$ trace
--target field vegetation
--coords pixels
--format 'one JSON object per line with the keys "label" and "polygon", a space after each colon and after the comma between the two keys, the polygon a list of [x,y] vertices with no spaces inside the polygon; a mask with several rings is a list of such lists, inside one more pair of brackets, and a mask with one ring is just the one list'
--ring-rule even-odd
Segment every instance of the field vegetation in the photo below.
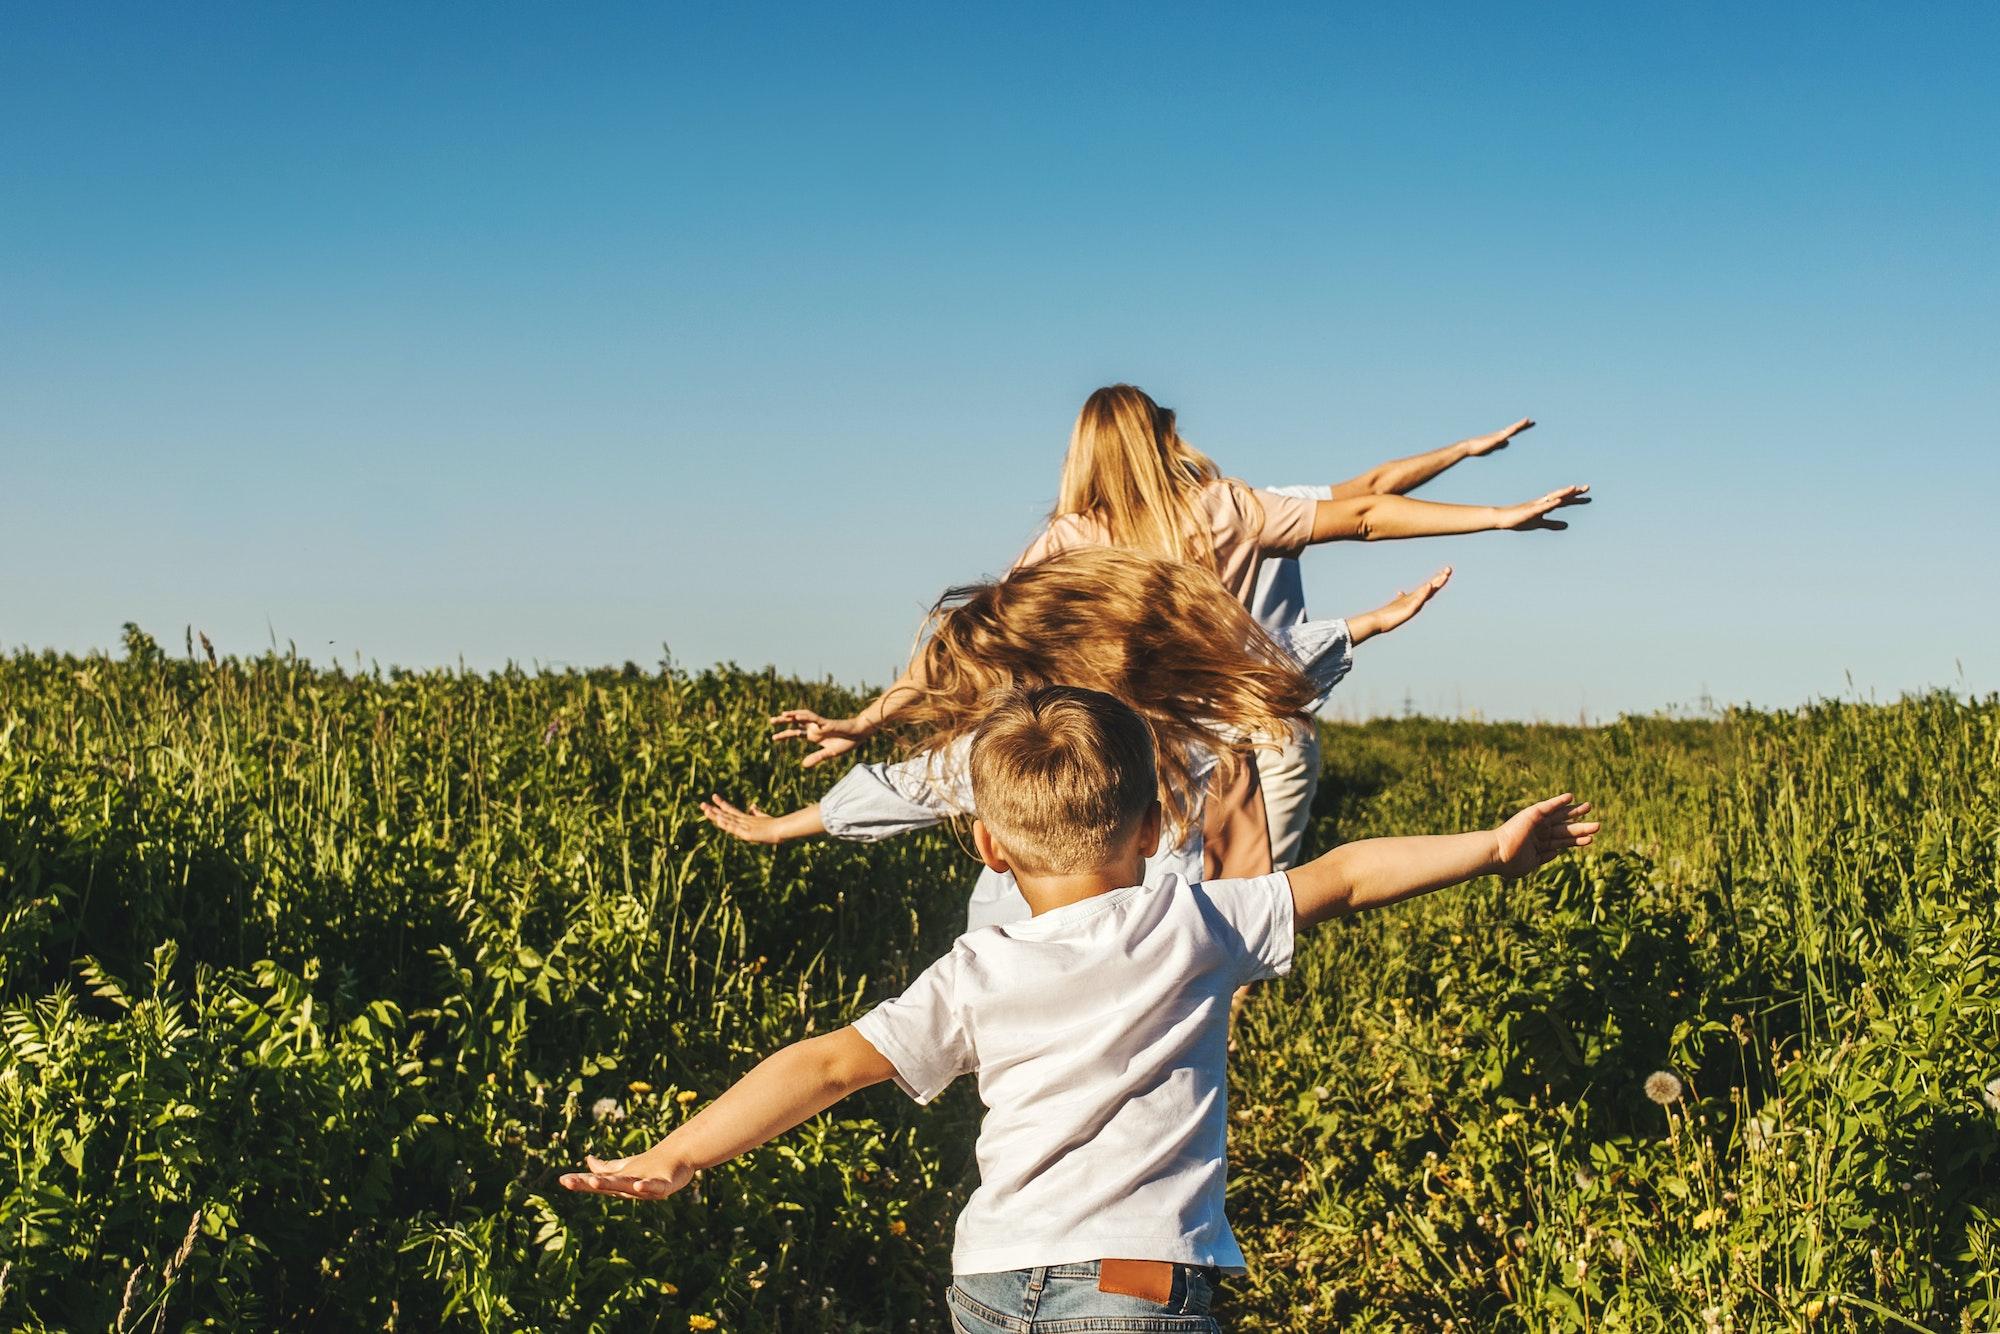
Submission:
{"label": "field vegetation", "polygon": [[[970,1182],[978,1103],[968,1080],[926,1111],[884,1086],[658,1205],[567,1196],[554,1181],[588,1149],[631,1151],[685,1117],[772,1046],[843,1023],[914,975],[959,929],[972,863],[947,832],[870,847],[823,841],[764,851],[703,825],[693,802],[707,792],[799,804],[827,785],[764,742],[762,720],[778,705],[850,706],[849,692],[740,670],[355,674],[282,655],[219,661],[129,632],[121,658],[22,653],[0,661],[0,1248],[0,1327],[32,1329],[323,1329],[856,1330],[940,1328],[951,1220]],[[1240,1022],[1232,1076],[1232,1210],[1253,1271],[1230,1286],[1225,1320],[1244,1330],[1979,1330],[2000,1322],[2000,701],[1935,696],[1703,719],[1636,718],[1598,729],[1410,720],[1328,728],[1317,840],[1485,824],[1529,798],[1574,786],[1611,822],[1595,849],[1511,887],[1489,881],[1321,932],[1289,979],[1262,988]]]}

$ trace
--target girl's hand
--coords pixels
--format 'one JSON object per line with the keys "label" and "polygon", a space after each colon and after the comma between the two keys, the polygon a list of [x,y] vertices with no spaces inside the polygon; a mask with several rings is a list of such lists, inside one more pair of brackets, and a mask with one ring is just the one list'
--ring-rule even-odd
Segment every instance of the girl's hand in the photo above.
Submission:
{"label": "girl's hand", "polygon": [[790,709],[770,718],[771,726],[787,725],[771,737],[774,742],[800,738],[818,748],[802,758],[802,767],[811,768],[852,750],[874,730],[856,718],[826,718],[809,709]]}
{"label": "girl's hand", "polygon": [[1500,509],[1494,526],[1499,529],[1521,531],[1534,529],[1565,530],[1569,524],[1544,517],[1558,508],[1589,504],[1588,485],[1574,485],[1551,492],[1539,499],[1515,506]]}
{"label": "girl's hand", "polygon": [[693,1167],[664,1153],[665,1140],[642,1154],[608,1161],[586,1156],[587,1172],[563,1174],[559,1179],[563,1186],[572,1191],[622,1196],[635,1199],[662,1199],[685,1188],[694,1175]]}
{"label": "girl's hand", "polygon": [[1495,871],[1509,879],[1527,875],[1568,849],[1589,846],[1602,825],[1598,821],[1578,822],[1592,809],[1589,803],[1573,804],[1573,794],[1566,793],[1535,804],[1517,813],[1496,830]]}
{"label": "girl's hand", "polygon": [[1437,592],[1447,584],[1452,574],[1452,567],[1446,566],[1417,588],[1402,593],[1380,608],[1348,618],[1350,644],[1358,644],[1370,638],[1397,628],[1415,616]]}
{"label": "girl's hand", "polygon": [[1524,418],[1501,430],[1487,435],[1472,437],[1462,443],[1467,457],[1480,457],[1506,447],[1513,437],[1536,426],[1535,420]]}
{"label": "girl's hand", "polygon": [[786,836],[779,827],[779,818],[762,811],[754,802],[744,810],[712,793],[710,799],[699,803],[702,814],[714,825],[733,836],[751,843],[774,845],[784,842]]}

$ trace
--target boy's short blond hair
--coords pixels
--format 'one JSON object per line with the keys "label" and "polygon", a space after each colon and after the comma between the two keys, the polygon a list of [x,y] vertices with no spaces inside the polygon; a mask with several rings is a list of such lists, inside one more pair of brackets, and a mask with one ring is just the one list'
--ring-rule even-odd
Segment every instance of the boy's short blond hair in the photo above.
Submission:
{"label": "boy's short blond hair", "polygon": [[1157,798],[1157,781],[1153,739],[1145,721],[1132,709],[1109,694],[1074,686],[1003,689],[989,697],[989,710],[972,737],[970,764],[975,812],[1020,869],[1039,874],[1080,874],[1103,867]]}

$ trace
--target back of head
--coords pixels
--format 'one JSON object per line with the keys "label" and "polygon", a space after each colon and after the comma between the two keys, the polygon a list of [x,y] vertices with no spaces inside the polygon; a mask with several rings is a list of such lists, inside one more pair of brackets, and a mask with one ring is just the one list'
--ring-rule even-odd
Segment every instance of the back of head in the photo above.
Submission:
{"label": "back of head", "polygon": [[972,736],[970,765],[975,811],[1021,869],[1042,874],[1082,874],[1105,866],[1147,813],[1157,793],[1153,740],[1145,721],[1129,707],[1103,692],[1061,685],[1004,689],[989,696],[987,714]]}
{"label": "back of head", "polygon": [[1203,753],[1217,748],[1216,727],[1239,733],[1279,732],[1312,703],[1317,689],[1207,569],[1114,548],[1085,548],[1064,553],[996,581],[951,589],[935,606],[920,653],[924,691],[893,723],[908,748],[940,755],[986,720],[996,690],[1065,685],[1108,694],[1139,714],[1152,736],[1163,811],[1170,829],[1185,832],[1199,800],[1195,771]]}
{"label": "back of head", "polygon": [[1133,385],[1116,384],[1091,393],[1077,419],[1063,469],[1052,519],[1068,514],[1088,515],[1105,529],[1111,544],[1214,568],[1215,558],[1211,538],[1194,519],[1194,501],[1201,488],[1221,476],[1214,463],[1182,439],[1176,428],[1176,414]]}

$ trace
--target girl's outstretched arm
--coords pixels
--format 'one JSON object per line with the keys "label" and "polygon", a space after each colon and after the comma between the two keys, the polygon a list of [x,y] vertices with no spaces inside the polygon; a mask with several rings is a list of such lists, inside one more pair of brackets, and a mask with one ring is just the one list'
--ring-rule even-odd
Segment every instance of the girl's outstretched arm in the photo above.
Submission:
{"label": "girl's outstretched arm", "polygon": [[1413,590],[1402,592],[1379,608],[1346,618],[1351,644],[1358,644],[1368,639],[1396,628],[1414,617],[1439,590],[1451,579],[1452,567],[1446,566]]}
{"label": "girl's outstretched arm", "polygon": [[818,802],[785,815],[773,816],[761,810],[754,802],[740,808],[713,793],[710,798],[699,803],[702,814],[713,824],[735,837],[751,843],[774,845],[827,832]]}
{"label": "girl's outstretched arm", "polygon": [[948,753],[942,763],[927,754],[889,764],[856,764],[815,803],[783,816],[771,816],[753,804],[743,809],[715,795],[699,804],[703,815],[718,828],[746,841],[769,845],[825,833],[844,840],[871,842],[931,827],[971,810],[970,788],[963,755]]}
{"label": "girl's outstretched arm", "polygon": [[1452,835],[1367,839],[1345,844],[1288,873],[1297,927],[1303,930],[1331,918],[1383,906],[1492,873],[1514,878],[1528,874],[1569,848],[1590,846],[1601,824],[1581,819],[1591,811],[1590,803],[1573,804],[1573,794],[1565,793],[1525,808],[1496,829]]}
{"label": "girl's outstretched arm", "polygon": [[920,659],[910,665],[896,682],[851,718],[827,718],[809,709],[790,709],[772,717],[769,723],[783,728],[772,735],[773,742],[798,739],[817,747],[801,759],[802,767],[811,768],[852,750],[882,727],[901,708],[916,700],[924,689],[923,669]]}
{"label": "girl's outstretched arm", "polygon": [[1422,485],[1466,458],[1480,457],[1504,448],[1517,435],[1535,427],[1533,419],[1524,418],[1496,432],[1469,438],[1441,448],[1381,464],[1332,488],[1333,499],[1380,494],[1404,494]]}
{"label": "girl's outstretched arm", "polygon": [[894,1077],[896,1068],[851,1026],[788,1046],[769,1057],[706,1108],[645,1152],[628,1158],[605,1160],[586,1156],[586,1172],[564,1174],[559,1180],[569,1190],[646,1199],[665,1198],[686,1186],[696,1171],[721,1163],[757,1147],[811,1118],[851,1093]]}
{"label": "girl's outstretched arm", "polygon": [[1368,495],[1316,502],[1310,543],[1344,540],[1384,540],[1461,534],[1496,530],[1565,529],[1566,522],[1545,517],[1557,509],[1590,503],[1585,485],[1565,487],[1523,504],[1499,507],[1449,504],[1416,500],[1393,494]]}

